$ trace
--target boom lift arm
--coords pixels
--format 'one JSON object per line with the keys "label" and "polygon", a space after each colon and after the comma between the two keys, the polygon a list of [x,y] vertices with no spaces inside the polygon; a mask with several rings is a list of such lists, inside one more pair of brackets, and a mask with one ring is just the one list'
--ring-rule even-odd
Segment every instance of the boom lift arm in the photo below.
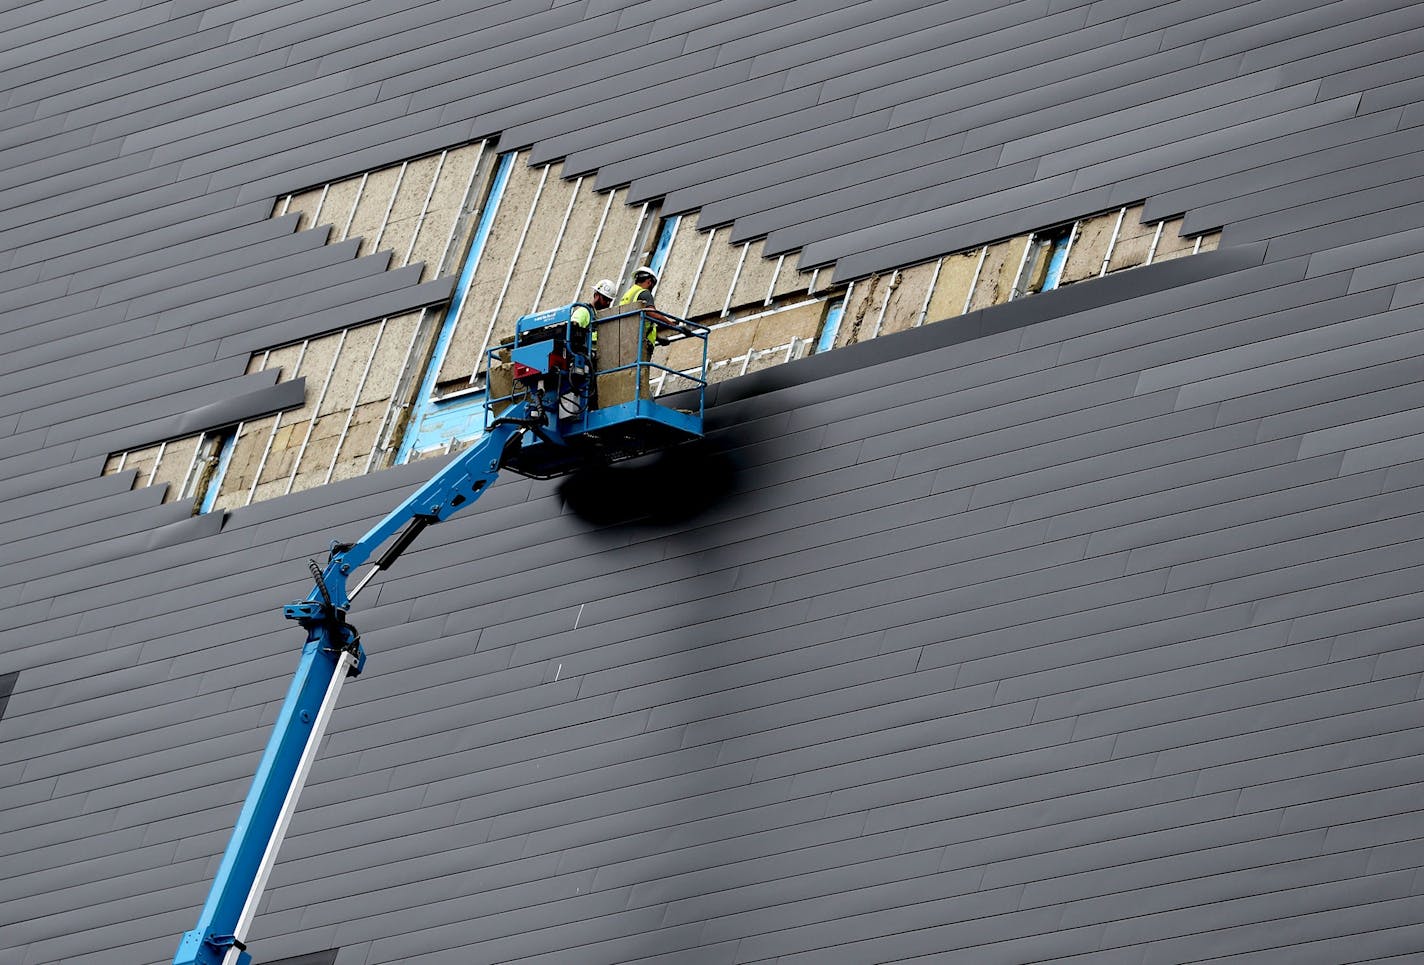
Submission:
{"label": "boom lift arm", "polygon": [[[696,374],[666,369],[648,360],[642,347],[648,319],[641,309],[602,319],[599,367],[594,365],[590,333],[575,330],[573,304],[518,319],[514,340],[489,351],[485,434],[353,544],[333,543],[326,568],[310,563],[315,586],[305,600],[287,605],[283,613],[308,630],[302,656],[196,926],[182,937],[173,965],[251,965],[245,942],[267,880],[344,680],[361,672],[365,659],[358,632],[345,619],[353,599],[376,573],[389,568],[426,526],[446,519],[471,504],[493,483],[501,468],[539,479],[574,471],[591,459],[608,461],[630,457],[701,437],[707,328],[680,320],[655,322],[702,340],[702,367]],[[697,409],[673,409],[653,400],[647,386],[649,369],[655,368],[697,386]],[[391,537],[396,538],[349,593],[348,578]],[[599,406],[589,404],[593,378],[601,384]],[[501,372],[503,392],[494,391]]]}
{"label": "boom lift arm", "polygon": [[[444,520],[474,502],[497,477],[504,451],[530,429],[543,436],[543,414],[530,415],[539,398],[531,395],[496,420],[482,440],[450,463],[352,545],[335,543],[325,570],[310,562],[316,584],[306,600],[285,606],[285,617],[298,621],[308,632],[301,658],[195,930],[184,933],[173,965],[250,965],[244,941],[298,798],[345,678],[359,674],[366,660],[357,631],[345,619],[352,600],[376,572],[388,569],[427,525]],[[389,537],[400,534],[349,594],[346,581]]]}

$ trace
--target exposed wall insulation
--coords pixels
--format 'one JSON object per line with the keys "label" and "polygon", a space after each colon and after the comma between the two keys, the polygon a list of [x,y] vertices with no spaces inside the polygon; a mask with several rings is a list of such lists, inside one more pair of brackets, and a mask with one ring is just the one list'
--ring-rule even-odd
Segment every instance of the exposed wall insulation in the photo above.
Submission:
{"label": "exposed wall insulation", "polygon": [[1108,261],[1108,272],[1140,266],[1147,262],[1153,241],[1157,234],[1157,223],[1145,224],[1141,221],[1144,205],[1136,205],[1126,209]]}
{"label": "exposed wall insulation", "polygon": [[1009,301],[1029,240],[1027,236],[1021,236],[992,244],[988,246],[976,280],[969,306],[970,310],[976,310]]}
{"label": "exposed wall insulation", "polygon": [[329,471],[333,480],[349,478],[388,463],[388,440],[396,426],[402,406],[409,401],[397,394],[408,391],[410,360],[425,312],[417,311],[385,319],[370,360],[370,369],[359,389],[355,404],[348,414],[349,424]]}
{"label": "exposed wall insulation", "polygon": [[940,261],[936,260],[907,268],[897,273],[883,306],[872,337],[904,330],[923,323],[928,299],[941,267]]}
{"label": "exposed wall insulation", "polygon": [[983,249],[975,249],[945,256],[942,260],[938,276],[935,280],[926,311],[925,320],[930,322],[948,319],[963,313],[971,291]]}
{"label": "exposed wall insulation", "polygon": [[[797,269],[795,256],[785,256],[778,258],[779,265],[773,287],[773,298],[807,293],[815,271],[801,271]],[[824,272],[828,277],[830,272]]]}
{"label": "exposed wall insulation", "polygon": [[450,252],[461,251],[468,240],[468,224],[463,239],[454,235],[485,148],[484,142],[476,142],[330,183],[278,199],[273,208],[273,217],[291,213],[299,214],[298,231],[321,225],[331,225],[328,245],[353,237],[361,237],[360,257],[378,251],[392,251],[390,270],[414,263],[424,263],[423,281],[449,271]]}
{"label": "exposed wall insulation", "polygon": [[591,268],[590,257],[595,242],[611,211],[612,193],[595,193],[593,178],[583,178],[577,184],[573,205],[564,212],[566,219],[535,310],[543,310],[587,298],[592,287],[601,277],[588,273]]}
{"label": "exposed wall insulation", "polygon": [[656,290],[656,298],[667,310],[681,314],[688,305],[694,282],[697,278],[704,254],[708,249],[708,234],[699,230],[700,212],[682,216],[677,227],[677,232],[669,249]]}
{"label": "exposed wall insulation", "polygon": [[[482,347],[508,338],[519,315],[574,301],[601,277],[612,277],[621,292],[656,240],[657,210],[651,205],[627,205],[622,190],[598,195],[589,177],[563,181],[561,163],[530,168],[525,154],[514,157],[506,186],[487,200],[495,161],[482,144],[473,144],[278,199],[273,214],[302,211],[302,225],[332,225],[332,241],[365,231],[370,244],[397,251],[392,264],[423,259],[428,277],[441,265],[445,274],[458,271],[484,206],[491,224],[440,374],[445,393],[467,389]],[[253,354],[247,370],[280,369],[279,381],[306,378],[303,407],[110,456],[103,472],[136,470],[135,487],[163,482],[168,503],[190,493],[201,506],[206,486],[216,485],[212,506],[223,510],[365,473],[391,461],[439,326],[439,312],[418,311]],[[724,231],[703,232],[694,213],[681,219],[669,247],[657,293],[660,307],[711,326],[706,352],[711,382],[801,357],[814,346],[832,300],[848,295],[833,344],[838,347],[955,316],[1010,300],[1018,283],[1036,292],[1052,246],[1037,235],[1017,237],[860,280],[850,286],[830,285],[830,272],[796,270],[793,258],[764,258],[764,241],[729,245]],[[1076,223],[1061,283],[1215,248],[1220,235],[1180,237],[1181,218],[1143,225],[1141,204],[1093,216]],[[693,370],[701,363],[701,341],[681,340],[657,349],[653,361],[678,373]],[[671,392],[691,386],[685,378],[655,373],[653,391]]]}
{"label": "exposed wall insulation", "polygon": [[[687,303],[665,302],[659,297],[659,304],[671,311],[693,318],[721,313],[727,304],[738,267],[742,262],[743,246],[726,244],[729,232],[725,227],[718,231],[701,264],[701,269],[696,279],[689,306],[683,311]],[[699,235],[700,240],[706,242],[708,235]]]}
{"label": "exposed wall insulation", "polygon": [[1179,217],[1161,223],[1161,229],[1151,259],[1152,264],[1184,256],[1193,253],[1197,239],[1192,237],[1184,237],[1179,234],[1184,220]]}
{"label": "exposed wall insulation", "polygon": [[765,239],[759,239],[744,246],[745,252],[730,303],[731,309],[768,303],[778,258],[767,259],[764,255]]}
{"label": "exposed wall insulation", "polygon": [[1116,210],[1084,219],[1078,222],[1075,237],[1059,284],[1064,285],[1090,278],[1097,277],[1102,273],[1104,259],[1115,236],[1122,212]]}
{"label": "exposed wall insulation", "polygon": [[[630,264],[638,254],[637,243],[644,236],[646,228],[656,221],[650,205],[627,204],[627,189],[615,190],[602,231],[594,248],[584,284],[585,288],[604,277],[614,281],[620,295],[631,283],[630,272],[635,266]],[[672,311],[677,310],[665,301],[659,284],[658,303]],[[686,229],[685,224],[679,233]]]}

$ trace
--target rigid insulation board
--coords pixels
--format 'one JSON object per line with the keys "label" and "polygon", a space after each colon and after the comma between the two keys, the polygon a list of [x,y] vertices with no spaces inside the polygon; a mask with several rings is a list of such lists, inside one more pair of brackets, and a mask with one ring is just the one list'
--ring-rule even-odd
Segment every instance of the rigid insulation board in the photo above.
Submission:
{"label": "rigid insulation board", "polygon": [[[252,354],[440,303],[453,286],[360,246],[292,242],[300,217],[270,220],[277,199],[486,138],[617,189],[618,261],[644,202],[667,196],[758,219],[729,238],[799,239],[774,287],[889,278],[941,258],[957,305],[930,300],[925,324],[716,383],[698,457],[564,484],[503,477],[472,510],[432,530],[356,603],[369,664],[345,690],[248,939],[259,963],[679,963],[1409,961],[1424,956],[1423,756],[1424,200],[1420,187],[1424,5],[1406,0],[1035,0],[421,4],[63,1],[0,10],[0,693],[0,961],[22,965],[166,962],[197,914],[296,661],[302,635],[278,611],[310,590],[305,561],[360,533],[435,471],[438,458],[364,474],[345,462],[332,483],[207,515],[103,468],[112,454],[309,405],[326,374],[274,385],[241,374]],[[1130,207],[1124,239],[1151,245],[1136,207],[1192,234],[1223,228],[1219,250],[1191,255],[1177,234],[1160,239],[1163,263],[1118,271],[1069,261],[1073,285],[961,315],[980,250],[1046,228]]]}

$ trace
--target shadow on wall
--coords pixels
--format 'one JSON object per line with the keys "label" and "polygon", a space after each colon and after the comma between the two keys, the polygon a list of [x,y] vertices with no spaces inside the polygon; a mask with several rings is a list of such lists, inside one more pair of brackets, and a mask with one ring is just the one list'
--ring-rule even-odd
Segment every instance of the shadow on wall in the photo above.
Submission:
{"label": "shadow on wall", "polygon": [[729,450],[734,444],[724,437],[714,441],[702,438],[668,450],[619,463],[584,469],[564,478],[558,489],[564,504],[581,519],[596,526],[663,526],[691,522],[710,510],[725,505],[736,490],[737,465]]}

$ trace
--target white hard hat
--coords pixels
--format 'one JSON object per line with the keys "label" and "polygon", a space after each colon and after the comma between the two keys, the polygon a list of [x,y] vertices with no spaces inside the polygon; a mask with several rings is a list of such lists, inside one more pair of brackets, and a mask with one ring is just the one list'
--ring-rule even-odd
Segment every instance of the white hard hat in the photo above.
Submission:
{"label": "white hard hat", "polygon": [[605,278],[597,282],[593,289],[594,293],[601,295],[611,300],[616,297],[616,287],[613,281]]}
{"label": "white hard hat", "polygon": [[633,276],[635,279],[640,275],[646,275],[650,276],[655,284],[658,282],[658,273],[648,266],[642,266],[635,270]]}

